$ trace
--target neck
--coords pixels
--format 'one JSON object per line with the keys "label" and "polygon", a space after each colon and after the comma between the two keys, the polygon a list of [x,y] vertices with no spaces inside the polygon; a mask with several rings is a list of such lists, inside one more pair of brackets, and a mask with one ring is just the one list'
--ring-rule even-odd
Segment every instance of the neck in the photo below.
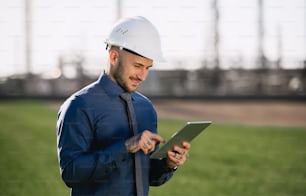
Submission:
{"label": "neck", "polygon": [[114,82],[118,84],[114,77],[113,78],[113,74],[111,74],[110,64],[109,66],[108,64],[108,67],[105,72],[106,75]]}

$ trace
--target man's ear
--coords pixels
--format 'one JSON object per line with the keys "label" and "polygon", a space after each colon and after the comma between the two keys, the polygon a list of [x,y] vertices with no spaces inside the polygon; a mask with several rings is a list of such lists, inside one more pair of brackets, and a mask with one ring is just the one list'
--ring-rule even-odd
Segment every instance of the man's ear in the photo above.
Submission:
{"label": "man's ear", "polygon": [[109,52],[109,56],[110,64],[113,65],[117,64],[119,57],[119,52],[116,50],[111,49]]}

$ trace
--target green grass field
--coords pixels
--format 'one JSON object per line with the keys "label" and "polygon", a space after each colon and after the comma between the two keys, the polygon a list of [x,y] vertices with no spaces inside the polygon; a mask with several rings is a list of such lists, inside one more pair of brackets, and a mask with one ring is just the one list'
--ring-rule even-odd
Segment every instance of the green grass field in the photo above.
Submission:
{"label": "green grass field", "polygon": [[[151,196],[170,195],[231,195],[235,196],[240,195],[246,196],[251,195],[281,196],[306,195],[306,128],[261,127],[229,125],[215,123],[193,141],[189,160],[183,167],[179,168],[172,179],[162,187],[152,187],[150,192]],[[29,196],[38,195],[69,195],[69,191],[61,180],[59,173],[56,151],[56,136],[55,127],[57,111],[50,109],[44,102],[24,101],[0,101],[0,108],[0,190],[0,194],[5,196],[16,195],[20,196],[25,195]],[[161,119],[159,125],[160,134],[166,138],[183,125],[183,121]]]}

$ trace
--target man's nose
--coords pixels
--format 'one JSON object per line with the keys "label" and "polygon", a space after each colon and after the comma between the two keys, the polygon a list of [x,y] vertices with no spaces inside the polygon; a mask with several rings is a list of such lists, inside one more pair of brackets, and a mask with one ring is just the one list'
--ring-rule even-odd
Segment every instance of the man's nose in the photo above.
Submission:
{"label": "man's nose", "polygon": [[146,79],[148,72],[148,70],[144,69],[140,69],[138,73],[137,72],[137,77],[142,81],[144,81]]}

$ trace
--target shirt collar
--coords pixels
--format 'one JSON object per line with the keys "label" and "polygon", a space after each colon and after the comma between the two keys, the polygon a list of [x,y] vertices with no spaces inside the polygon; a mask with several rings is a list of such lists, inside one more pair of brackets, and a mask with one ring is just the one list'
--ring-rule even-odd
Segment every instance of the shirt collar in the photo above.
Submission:
{"label": "shirt collar", "polygon": [[[123,88],[116,83],[111,80],[108,75],[104,71],[101,75],[98,80],[99,85],[103,88],[108,95],[112,97],[117,97],[124,92],[125,92]],[[133,99],[135,93],[131,93],[132,99]]]}

